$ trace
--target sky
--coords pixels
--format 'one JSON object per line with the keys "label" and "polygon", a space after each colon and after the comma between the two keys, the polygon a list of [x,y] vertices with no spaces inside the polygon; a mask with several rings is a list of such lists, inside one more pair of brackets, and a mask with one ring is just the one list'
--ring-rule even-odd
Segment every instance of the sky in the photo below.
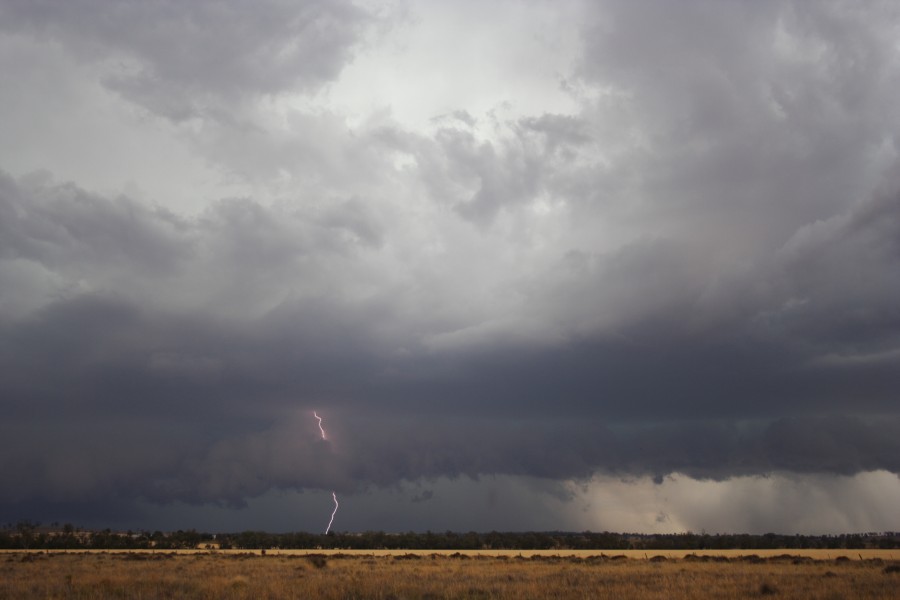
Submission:
{"label": "sky", "polygon": [[122,529],[324,531],[337,496],[336,531],[550,530],[829,533],[900,530],[900,9],[894,2],[686,0],[518,1],[358,0],[0,0],[0,482],[0,522],[30,520]]}

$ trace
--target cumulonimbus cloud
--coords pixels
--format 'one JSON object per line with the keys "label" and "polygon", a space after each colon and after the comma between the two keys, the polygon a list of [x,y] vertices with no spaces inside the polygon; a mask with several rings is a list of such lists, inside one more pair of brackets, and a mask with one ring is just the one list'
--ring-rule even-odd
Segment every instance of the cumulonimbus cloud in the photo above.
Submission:
{"label": "cumulonimbus cloud", "polygon": [[[900,330],[900,186],[891,139],[899,124],[892,22],[872,8],[722,5],[713,10],[656,5],[672,17],[662,26],[634,2],[585,6],[580,59],[560,84],[572,91],[574,111],[502,117],[502,112],[443,111],[427,128],[411,128],[385,110],[357,120],[311,100],[341,74],[377,17],[352,3],[262,3],[246,20],[239,5],[201,2],[176,10],[163,4],[125,3],[105,20],[85,17],[97,4],[86,0],[68,4],[3,2],[4,35],[52,41],[72,50],[119,106],[148,109],[154,127],[172,127],[186,147],[249,191],[214,199],[192,214],[134,195],[95,190],[45,173],[0,175],[0,395],[4,400],[2,475],[19,482],[0,502],[81,501],[101,497],[237,504],[274,488],[359,490],[413,480],[492,475],[584,480],[594,475],[662,477],[673,472],[717,480],[775,472],[849,474],[880,469],[900,473],[896,400]],[[334,440],[324,444],[307,430],[312,408],[331,411]],[[107,62],[122,57],[127,70],[115,73]]]}

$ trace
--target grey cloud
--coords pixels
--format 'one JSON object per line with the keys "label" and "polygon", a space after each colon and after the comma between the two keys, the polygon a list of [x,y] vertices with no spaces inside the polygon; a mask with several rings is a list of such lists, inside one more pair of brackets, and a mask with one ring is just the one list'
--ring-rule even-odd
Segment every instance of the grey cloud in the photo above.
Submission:
{"label": "grey cloud", "polygon": [[873,200],[862,202],[852,210],[801,228],[784,247],[786,292],[796,299],[791,320],[805,338],[840,345],[832,348],[854,349],[862,353],[896,348],[900,315],[896,300],[900,294],[900,277],[892,267],[900,258],[900,223],[897,216],[900,211],[900,192],[893,186],[877,193]]}
{"label": "grey cloud", "polygon": [[[130,419],[116,418],[78,429],[96,436],[91,444],[78,443],[60,426],[47,427],[47,438],[18,441],[27,458],[5,466],[5,472],[19,473],[19,485],[2,500],[8,502],[31,497],[99,499],[98,494],[112,493],[123,498],[142,498],[161,503],[176,501],[239,506],[273,488],[290,489],[336,489],[340,493],[360,493],[372,487],[387,488],[409,481],[494,475],[585,480],[601,472],[621,477],[656,476],[676,472],[700,479],[726,480],[741,475],[763,475],[774,472],[851,474],[880,469],[900,472],[900,449],[895,438],[896,418],[865,421],[844,417],[788,419],[738,425],[719,422],[604,427],[601,421],[507,419],[459,418],[426,421],[363,414],[358,407],[352,411],[331,411],[342,420],[332,443],[319,440],[310,411],[292,412],[274,427],[208,440],[187,440],[161,429],[157,431]],[[116,461],[100,460],[101,454],[121,445]],[[65,457],[58,455],[59,442],[70,442]],[[234,416],[215,422],[227,428]],[[43,450],[33,447],[43,441]]]}
{"label": "grey cloud", "polygon": [[[832,338],[822,330],[810,337],[808,315],[778,308],[797,294],[826,307],[842,301],[843,288],[819,285],[843,277],[844,263],[871,264],[875,272],[890,271],[894,233],[888,218],[896,202],[888,192],[823,225],[826,235],[799,233],[764,277],[794,285],[763,296],[713,329],[693,327],[702,277],[681,274],[694,263],[679,245],[649,244],[580,262],[578,276],[553,293],[610,307],[614,329],[588,327],[552,345],[497,344],[426,353],[387,296],[360,303],[326,298],[315,290],[330,285],[329,268],[353,255],[301,234],[320,230],[247,200],[225,201],[192,222],[181,221],[154,210],[139,210],[124,199],[105,201],[68,186],[29,188],[5,178],[3,207],[18,223],[6,240],[5,260],[27,258],[70,277],[88,275],[96,286],[107,271],[133,271],[151,284],[200,285],[200,300],[227,288],[185,276],[226,267],[220,278],[235,289],[257,279],[256,269],[309,274],[313,283],[261,313],[203,311],[197,306],[173,307],[119,286],[63,295],[27,317],[8,316],[3,323],[2,378],[10,427],[38,413],[52,414],[45,433],[28,440],[7,436],[26,459],[5,469],[30,473],[16,493],[62,497],[93,481],[84,494],[104,490],[166,502],[176,499],[237,505],[274,487],[356,490],[416,479],[497,474],[551,478],[585,478],[598,471],[655,475],[677,472],[720,479],[775,470],[846,473],[876,469],[899,470],[893,390],[899,382],[890,362],[861,370],[814,361]],[[78,424],[90,413],[95,443],[82,448],[74,439],[67,455],[77,482],[47,468],[62,461],[49,441],[65,420]],[[340,452],[317,442],[306,411],[324,403],[336,410],[335,436],[346,440]],[[149,442],[121,454],[122,462],[100,463],[95,457],[139,433]],[[621,306],[603,298],[604,288],[583,288],[596,278],[622,295]],[[889,312],[870,342],[879,349],[891,334]],[[577,321],[586,309],[577,302],[562,311]],[[809,278],[784,276],[801,263]],[[143,254],[169,256],[163,269]],[[889,286],[869,299],[889,298],[895,291]],[[122,228],[145,248],[124,243]],[[824,328],[832,311],[826,309],[816,321]],[[155,437],[165,440],[166,453],[158,453]],[[846,417],[818,418],[822,410]],[[866,414],[888,416],[874,423]],[[322,233],[334,223],[325,217]]]}
{"label": "grey cloud", "polygon": [[[664,487],[670,472],[717,480],[776,472],[845,475],[880,469],[900,473],[896,392],[900,384],[899,188],[892,144],[898,127],[896,61],[888,20],[838,4],[722,3],[711,6],[616,2],[586,6],[584,55],[577,76],[580,111],[509,118],[452,110],[426,131],[411,131],[382,115],[352,128],[341,113],[286,107],[277,128],[239,104],[284,92],[315,89],[338,74],[372,17],[349,3],[263,4],[242,21],[243,4],[124,4],[105,18],[86,17],[98,5],[86,1],[67,4],[5,2],[3,21],[78,50],[124,96],[171,118],[214,117],[200,128],[178,128],[207,159],[259,192],[218,199],[192,217],[54,180],[50,174],[0,178],[0,394],[4,416],[0,473],[21,483],[0,499],[7,506],[98,501],[243,505],[274,490],[335,489],[345,493],[484,477],[558,480],[646,476]],[[309,412],[327,412],[330,438],[320,440]],[[433,498],[421,490],[417,507],[440,503],[438,484]],[[111,71],[106,58],[122,56],[129,71]]]}
{"label": "grey cloud", "polygon": [[320,293],[334,275],[328,275],[332,267],[346,268],[357,260],[363,247],[379,244],[383,234],[379,216],[366,208],[359,198],[333,198],[302,211],[290,207],[268,208],[246,198],[224,199],[212,205],[196,218],[186,219],[160,208],[147,207],[126,197],[110,199],[86,192],[72,184],[55,184],[49,176],[24,178],[18,182],[2,174],[0,201],[2,215],[0,253],[10,263],[25,264],[58,277],[56,293],[32,300],[37,307],[54,298],[63,298],[84,293],[113,294],[161,308],[169,304],[182,307],[202,305],[218,294],[222,305],[245,309],[261,301],[267,311],[296,292],[300,297]]}
{"label": "grey cloud", "polygon": [[425,490],[413,497],[411,501],[415,503],[427,502],[431,500],[434,496],[433,490]]}
{"label": "grey cloud", "polygon": [[538,117],[523,118],[520,122],[523,128],[546,135],[549,149],[555,149],[561,146],[570,144],[576,146],[590,141],[591,137],[586,129],[590,125],[585,120],[576,117],[546,113]]}
{"label": "grey cloud", "polygon": [[506,148],[498,150],[489,142],[480,142],[470,131],[453,127],[442,127],[434,138],[438,145],[433,159],[428,161],[434,172],[428,183],[437,197],[443,197],[465,217],[477,221],[483,218],[490,220],[501,206],[506,194],[514,190],[513,198],[521,199],[522,193],[531,186],[523,171],[524,163],[516,160],[520,156],[513,147],[509,153],[503,152]]}
{"label": "grey cloud", "polygon": [[516,211],[531,204],[541,192],[556,192],[556,188],[565,183],[570,171],[566,164],[576,156],[578,149],[592,141],[590,121],[548,113],[536,118],[525,118],[513,123],[508,134],[495,141],[478,139],[473,130],[478,124],[470,119],[461,120],[462,127],[447,124],[439,128],[431,145],[417,150],[416,158],[424,158],[423,177],[438,197],[444,197],[463,218],[482,226],[490,224],[501,209]]}
{"label": "grey cloud", "polygon": [[229,119],[228,110],[233,101],[292,90],[312,90],[333,79],[350,59],[366,28],[373,23],[373,16],[349,1],[323,1],[285,2],[278,0],[262,2],[192,2],[188,4],[133,2],[119,2],[114,6],[93,0],[61,3],[7,0],[0,5],[0,13],[6,31],[29,31],[44,38],[67,43],[85,60],[110,63],[104,83],[126,98],[158,114],[177,121],[199,116]]}
{"label": "grey cloud", "polygon": [[814,6],[785,3],[762,3],[751,8],[742,3],[698,4],[680,8],[666,3],[611,2],[596,7],[588,25],[582,77],[612,92],[596,101],[597,118],[621,114],[615,103],[625,104],[625,121],[638,143],[626,151],[625,165],[633,174],[633,184],[644,201],[636,209],[649,208],[644,224],[652,227],[663,213],[668,232],[687,236],[727,234],[716,241],[721,253],[746,253],[785,241],[799,227],[836,211],[868,184],[869,166],[890,164],[891,158],[881,150],[883,141],[898,130],[898,111],[889,99],[896,86],[896,54],[884,40],[892,36],[890,21],[877,5],[853,10],[840,3],[820,3]]}
{"label": "grey cloud", "polygon": [[0,250],[5,257],[39,262],[51,269],[110,268],[120,265],[150,273],[159,273],[173,269],[178,259],[191,245],[187,223],[168,211],[146,207],[123,197],[112,200],[87,192],[71,184],[54,184],[49,174],[27,177],[20,183],[0,172],[0,209],[2,216]]}

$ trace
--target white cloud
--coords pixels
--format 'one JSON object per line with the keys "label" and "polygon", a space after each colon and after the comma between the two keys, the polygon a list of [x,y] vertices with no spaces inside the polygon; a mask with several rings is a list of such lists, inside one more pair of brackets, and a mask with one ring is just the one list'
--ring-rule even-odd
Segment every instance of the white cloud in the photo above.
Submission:
{"label": "white cloud", "polygon": [[[582,12],[581,2],[494,2],[487,4],[467,1],[451,3],[415,1],[407,4],[405,16],[388,37],[368,46],[334,83],[328,86],[316,101],[346,114],[351,123],[363,121],[374,111],[387,110],[395,120],[406,128],[420,132],[433,130],[435,118],[463,110],[482,119],[493,112],[499,120],[545,113],[573,113],[579,109],[577,101],[563,89],[562,82],[571,76],[572,66],[580,51],[580,37],[577,32]],[[480,129],[483,136],[490,137],[489,130]]]}

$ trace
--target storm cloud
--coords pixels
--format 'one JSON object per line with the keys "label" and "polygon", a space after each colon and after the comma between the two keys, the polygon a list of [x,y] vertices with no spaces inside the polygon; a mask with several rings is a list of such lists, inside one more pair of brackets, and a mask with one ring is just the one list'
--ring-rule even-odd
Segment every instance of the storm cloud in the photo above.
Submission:
{"label": "storm cloud", "polygon": [[[607,518],[575,519],[586,501],[612,486],[615,506],[628,507],[629,482],[680,481],[681,505],[653,509],[647,527],[704,527],[685,490],[737,490],[753,481],[779,482],[802,504],[793,477],[819,482],[822,528],[854,493],[875,495],[900,468],[900,164],[896,155],[899,17],[889,6],[836,3],[499,3],[495,6],[331,2],[191,3],[16,2],[0,1],[0,69],[21,87],[0,90],[0,125],[21,136],[0,142],[0,474],[17,484],[0,490],[0,509],[14,518],[93,519],[99,505],[139,527],[145,507],[211,507],[237,515],[274,494],[334,489],[350,498],[372,497],[371,519],[400,528],[439,528],[447,520],[427,513],[490,479],[496,493],[548,499],[531,517],[524,507],[509,528],[548,527],[550,505],[564,526],[618,526]],[[710,508],[715,521],[758,530],[791,526],[765,501],[750,519]],[[407,520],[380,504],[393,493],[416,505]],[[876,523],[856,515],[844,520],[848,527],[897,528],[888,515]],[[329,439],[321,440],[311,410],[326,417]],[[426,88],[430,77],[446,92],[438,99]],[[353,523],[369,528],[362,503]]]}

